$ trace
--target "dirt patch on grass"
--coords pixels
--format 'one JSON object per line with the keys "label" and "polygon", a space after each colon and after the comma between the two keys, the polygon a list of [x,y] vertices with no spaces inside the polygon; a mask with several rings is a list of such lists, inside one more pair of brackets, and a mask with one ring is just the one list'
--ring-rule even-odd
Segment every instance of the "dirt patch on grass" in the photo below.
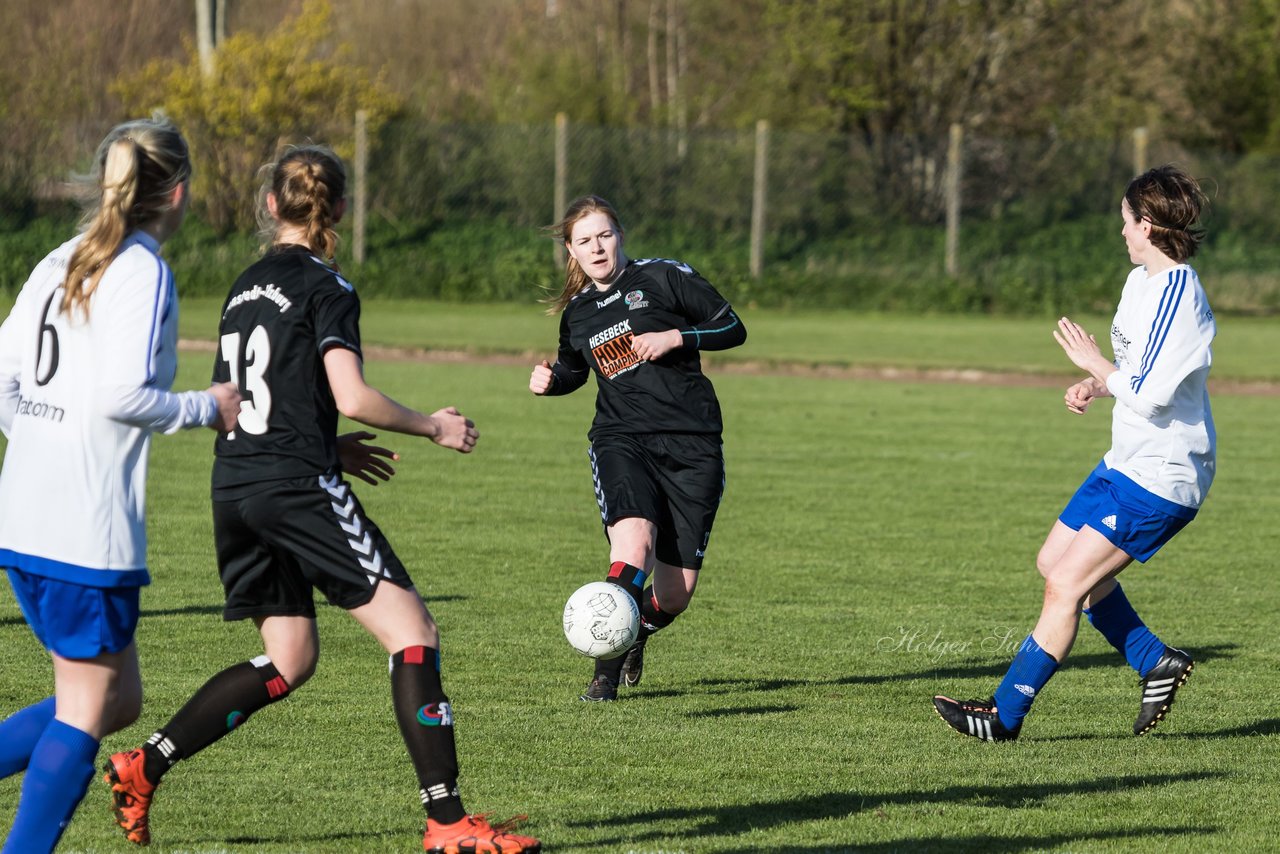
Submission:
{"label": "dirt patch on grass", "polygon": [[[945,383],[1015,387],[1066,388],[1079,378],[1079,374],[1049,374],[991,371],[971,369],[932,369],[885,366],[861,366],[783,362],[716,360],[713,356],[707,360],[712,373],[923,383]],[[363,348],[366,358],[373,360],[430,363],[460,363],[531,367],[545,357],[540,353],[485,353],[460,350],[446,350],[368,345]],[[1280,383],[1260,381],[1210,380],[1210,392],[1251,396],[1280,396]],[[196,352],[215,352],[216,348],[213,341],[183,339],[178,343],[181,349]]]}

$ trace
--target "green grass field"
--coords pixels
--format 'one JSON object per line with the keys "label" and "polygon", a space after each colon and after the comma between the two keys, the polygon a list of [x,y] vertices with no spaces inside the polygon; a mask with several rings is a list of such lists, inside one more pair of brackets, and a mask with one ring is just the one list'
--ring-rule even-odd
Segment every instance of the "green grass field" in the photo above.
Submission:
{"label": "green grass field", "polygon": [[[571,589],[602,574],[606,560],[585,452],[592,394],[545,400],[527,394],[525,366],[372,362],[366,370],[374,384],[419,408],[458,404],[482,429],[479,451],[468,458],[404,437],[380,437],[403,454],[393,483],[356,489],[409,567],[443,630],[446,686],[456,707],[466,807],[531,817],[525,828],[558,852],[1244,851],[1273,849],[1279,803],[1274,626],[1280,453],[1274,440],[1280,397],[1219,394],[1214,401],[1220,440],[1219,478],[1199,518],[1147,565],[1124,574],[1128,596],[1158,634],[1196,655],[1197,667],[1168,720],[1147,738],[1130,735],[1139,696],[1136,676],[1087,624],[1068,663],[1049,685],[1015,744],[991,745],[953,735],[931,710],[931,694],[989,695],[1040,608],[1034,554],[1057,512],[1109,443],[1108,406],[1081,418],[1065,414],[1058,389],[713,373],[726,415],[727,491],[694,607],[650,645],[644,683],[610,706],[586,706],[576,699],[591,669],[561,638],[559,610]],[[384,653],[339,610],[321,608],[322,663],[311,683],[169,775],[152,814],[155,852],[420,852],[417,788],[393,724]],[[215,671],[260,652],[251,625],[222,622],[206,492],[212,435],[200,431],[154,440],[150,492],[151,571],[138,638],[148,699],[140,723],[104,741],[104,753],[137,745]],[[1068,371],[1044,321],[748,314],[752,338],[735,359]],[[551,354],[556,324],[526,307],[488,309],[369,303],[367,342]],[[52,689],[48,665],[6,589],[0,596],[0,714],[43,697]],[[1275,379],[1274,322],[1222,319],[1218,378]],[[104,853],[131,849],[110,823],[106,787],[94,783],[60,850]],[[192,387],[208,379],[208,354],[187,354],[178,385]],[[216,306],[187,310],[183,335],[208,338]],[[21,780],[0,781],[1,826],[9,823]]]}

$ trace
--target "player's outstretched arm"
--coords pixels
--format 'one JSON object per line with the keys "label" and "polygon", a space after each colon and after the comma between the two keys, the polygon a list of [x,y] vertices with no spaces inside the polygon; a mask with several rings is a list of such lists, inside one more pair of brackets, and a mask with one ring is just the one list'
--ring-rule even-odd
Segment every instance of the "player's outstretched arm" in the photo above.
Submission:
{"label": "player's outstretched arm", "polygon": [[324,365],[337,408],[344,416],[370,427],[429,438],[438,445],[467,453],[474,449],[478,436],[474,423],[450,406],[428,415],[404,406],[365,382],[362,361],[354,352],[335,346],[324,354]]}

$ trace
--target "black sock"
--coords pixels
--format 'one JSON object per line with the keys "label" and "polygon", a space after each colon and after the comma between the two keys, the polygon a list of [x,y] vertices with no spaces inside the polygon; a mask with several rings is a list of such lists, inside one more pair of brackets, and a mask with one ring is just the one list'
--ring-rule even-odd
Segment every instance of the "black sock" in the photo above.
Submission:
{"label": "black sock", "polygon": [[286,696],[290,688],[267,656],[259,656],[251,661],[238,664],[224,670],[207,681],[163,728],[155,733],[144,746],[144,774],[153,784],[178,761],[191,756],[219,739],[244,722],[256,711]]}
{"label": "black sock", "polygon": [[606,677],[616,684],[620,678],[622,666],[625,659],[625,653],[611,659],[595,659],[594,677]]}
{"label": "black sock", "polygon": [[400,730],[420,784],[420,796],[430,818],[445,825],[454,823],[466,816],[457,785],[458,765],[451,707],[441,685],[439,655],[435,649],[425,646],[412,646],[391,655],[392,700]]}
{"label": "black sock", "polygon": [[647,576],[643,569],[631,565],[622,561],[615,561],[611,565],[605,581],[616,584],[627,590],[639,605]]}
{"label": "black sock", "polygon": [[658,606],[652,587],[650,586],[643,591],[640,610],[640,626],[637,643],[645,641],[648,637],[671,624],[677,617],[679,613],[670,613],[662,611]]}

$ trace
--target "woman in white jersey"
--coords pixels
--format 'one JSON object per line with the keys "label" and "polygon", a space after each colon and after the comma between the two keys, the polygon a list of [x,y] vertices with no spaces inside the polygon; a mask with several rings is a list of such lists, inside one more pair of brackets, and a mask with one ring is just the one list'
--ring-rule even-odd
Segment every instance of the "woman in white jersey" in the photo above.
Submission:
{"label": "woman in white jersey", "polygon": [[1089,375],[1068,389],[1064,399],[1069,412],[1083,415],[1098,397],[1114,397],[1111,448],[1068,503],[1039,552],[1037,566],[1046,581],[1043,608],[1032,634],[1024,641],[1003,681],[991,699],[958,701],[942,696],[934,697],[935,709],[956,731],[991,741],[1015,740],[1031,704],[1073,645],[1081,611],[1141,676],[1142,696],[1133,732],[1141,736],[1161,722],[1194,665],[1189,654],[1164,644],[1138,617],[1115,578],[1134,560],[1145,562],[1197,514],[1214,476],[1216,436],[1206,387],[1216,323],[1195,270],[1187,264],[1204,235],[1198,221],[1205,198],[1195,180],[1174,166],[1162,166],[1140,175],[1129,184],[1121,204],[1122,232],[1134,268],[1126,281],[1110,331],[1114,362],[1103,356],[1096,341],[1081,326],[1064,317],[1053,334],[1071,361]]}
{"label": "woman in white jersey", "polygon": [[158,250],[182,223],[187,205],[190,165],[185,141],[171,123],[141,119],[115,127],[101,144],[94,163],[97,190],[82,233],[53,251],[35,268],[0,331],[0,425],[9,441],[0,478],[0,555],[23,615],[53,660],[55,695],[11,714],[0,725],[0,778],[26,770],[17,812],[3,852],[51,852],[88,787],[100,738],[132,723],[140,713],[142,690],[133,635],[139,615],[139,588],[150,582],[145,562],[144,501],[150,434],[203,425],[222,431],[233,427],[241,398],[232,383],[216,385],[206,391],[169,392],[176,370],[177,306],[173,275]]}

